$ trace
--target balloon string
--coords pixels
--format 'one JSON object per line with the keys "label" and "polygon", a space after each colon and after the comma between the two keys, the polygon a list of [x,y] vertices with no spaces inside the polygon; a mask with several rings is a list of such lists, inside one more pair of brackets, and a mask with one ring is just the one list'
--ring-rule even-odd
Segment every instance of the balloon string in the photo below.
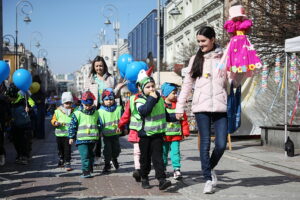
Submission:
{"label": "balloon string", "polygon": [[[27,109],[28,107],[28,102],[27,98],[28,100],[27,95],[25,92],[24,96],[25,98],[25,103]],[[27,116],[29,115],[27,111],[26,110]]]}

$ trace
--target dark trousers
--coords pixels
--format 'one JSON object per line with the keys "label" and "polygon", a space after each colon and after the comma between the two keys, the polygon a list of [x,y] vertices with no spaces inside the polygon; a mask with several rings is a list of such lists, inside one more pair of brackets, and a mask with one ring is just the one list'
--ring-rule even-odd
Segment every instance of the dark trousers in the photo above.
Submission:
{"label": "dark trousers", "polygon": [[4,143],[4,132],[5,131],[1,130],[1,126],[0,129],[0,155],[4,155],[5,154]]}
{"label": "dark trousers", "polygon": [[102,139],[100,136],[98,142],[97,140],[94,146],[93,152],[94,152],[95,157],[101,157],[101,153],[102,143]]}
{"label": "dark trousers", "polygon": [[45,105],[38,105],[37,110],[37,115],[36,132],[36,137],[39,139],[44,139],[45,137]]}
{"label": "dark trousers", "polygon": [[80,154],[82,166],[82,171],[84,171],[91,172],[93,167],[94,161],[94,154],[93,150],[95,145],[95,143],[85,143],[81,144],[78,144],[77,146]]}
{"label": "dark trousers", "polygon": [[[203,175],[205,180],[211,180],[211,170],[217,165],[223,154],[226,148],[227,142],[227,113],[216,113],[202,112],[200,113],[196,113],[195,116],[197,122],[198,128],[200,135],[200,154],[201,164]],[[215,132],[215,147],[210,157],[211,132],[211,123],[213,123]]]}
{"label": "dark trousers", "polygon": [[142,137],[140,138],[139,145],[141,154],[140,157],[140,168],[141,176],[143,179],[147,179],[151,169],[151,159],[152,161],[155,172],[155,176],[157,179],[161,179],[166,178],[166,175],[164,171],[164,166],[162,154],[163,150],[163,137],[164,136],[160,135],[159,136],[155,136],[149,137],[151,136]]}
{"label": "dark trousers", "polygon": [[121,151],[119,140],[119,136],[117,135],[113,136],[105,136],[103,137],[104,147],[103,153],[105,161],[105,164],[109,164],[112,159],[114,160],[117,159]]}
{"label": "dark trousers", "polygon": [[71,145],[69,143],[69,138],[67,137],[56,137],[58,152],[59,159],[63,160],[66,163],[70,163],[71,159]]}
{"label": "dark trousers", "polygon": [[26,128],[16,127],[12,127],[12,129],[11,131],[13,143],[17,153],[17,158],[21,157],[25,157],[29,158],[31,152],[32,140],[32,132],[31,128],[27,127]]}

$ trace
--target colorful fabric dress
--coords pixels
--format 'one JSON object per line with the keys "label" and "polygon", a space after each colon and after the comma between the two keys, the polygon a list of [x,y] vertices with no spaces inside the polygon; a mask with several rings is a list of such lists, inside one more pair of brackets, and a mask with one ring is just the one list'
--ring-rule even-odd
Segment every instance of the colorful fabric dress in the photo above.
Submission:
{"label": "colorful fabric dress", "polygon": [[252,72],[256,69],[262,67],[261,61],[256,52],[253,46],[250,42],[248,38],[245,34],[248,29],[252,26],[252,20],[247,19],[243,21],[236,21],[230,20],[226,21],[224,27],[228,33],[232,33],[233,34],[227,47],[225,55],[227,71],[230,71],[234,73],[246,73],[248,76],[252,76]]}

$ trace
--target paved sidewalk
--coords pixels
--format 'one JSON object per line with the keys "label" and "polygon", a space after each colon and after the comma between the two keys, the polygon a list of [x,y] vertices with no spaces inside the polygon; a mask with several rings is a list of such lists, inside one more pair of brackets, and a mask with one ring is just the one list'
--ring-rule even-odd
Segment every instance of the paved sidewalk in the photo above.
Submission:
{"label": "paved sidewalk", "polygon": [[[219,181],[215,193],[211,195],[206,195],[202,194],[204,181],[202,180],[200,168],[199,153],[197,149],[197,136],[192,136],[181,143],[182,155],[182,172],[185,178],[181,181],[172,180],[172,187],[165,191],[159,191],[157,187],[158,183],[154,178],[154,174],[152,169],[150,183],[153,187],[148,190],[142,189],[139,183],[136,183],[132,177],[133,166],[132,145],[126,141],[126,137],[121,137],[122,152],[119,160],[121,165],[119,170],[107,175],[101,175],[101,167],[95,170],[95,177],[90,179],[83,179],[78,176],[81,174],[79,155],[76,147],[73,147],[72,163],[75,170],[68,172],[61,168],[56,168],[57,162],[57,155],[55,138],[53,135],[53,131],[47,118],[47,136],[45,140],[34,140],[33,147],[33,158],[28,166],[22,166],[14,164],[14,160],[15,152],[11,143],[6,143],[6,149],[9,155],[7,163],[4,167],[0,167],[0,199],[53,199],[57,198],[64,199],[124,199],[167,200],[178,199],[183,200],[192,199],[228,199],[232,200],[239,199],[299,199],[300,193],[300,158],[299,154],[292,158],[285,158],[283,151],[261,147],[259,140],[233,141],[233,151],[226,151],[224,155],[216,169]],[[172,168],[168,167],[169,174],[172,175]]]}

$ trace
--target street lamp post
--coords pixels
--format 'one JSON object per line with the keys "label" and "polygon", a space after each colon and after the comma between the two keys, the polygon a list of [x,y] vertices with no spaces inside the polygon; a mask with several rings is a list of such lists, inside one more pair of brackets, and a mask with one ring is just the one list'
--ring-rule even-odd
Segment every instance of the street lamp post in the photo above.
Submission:
{"label": "street lamp post", "polygon": [[16,24],[15,37],[15,46],[16,64],[16,70],[18,67],[18,9],[20,5],[20,9],[23,14],[26,15],[23,21],[27,23],[31,22],[31,19],[29,18],[29,14],[31,14],[33,10],[33,6],[32,5],[29,1],[25,0],[20,0],[16,5],[16,21],[15,26]]}
{"label": "street lamp post", "polygon": [[[9,34],[7,34],[3,36],[3,40],[7,39],[6,40],[8,41],[4,41],[4,44],[8,44],[6,43],[10,44],[12,38],[14,46],[16,42],[16,40],[13,35]],[[16,61],[17,63],[17,57],[15,53],[15,70],[17,66]]]}
{"label": "street lamp post", "polygon": [[117,45],[116,60],[116,62],[119,56],[119,37],[120,25],[118,17],[118,10],[115,6],[111,4],[108,4],[103,7],[102,12],[103,15],[106,19],[107,20],[103,23],[106,25],[110,25],[112,24],[110,20],[110,19],[113,15],[115,12],[116,20],[114,23],[113,21],[113,29],[115,33],[115,45]]}
{"label": "street lamp post", "polygon": [[161,19],[160,14],[161,8],[161,4],[160,0],[157,0],[157,19],[156,17],[157,21],[157,58],[156,62],[157,66],[157,85],[159,89],[160,87],[160,31],[161,25],[160,27]]}

